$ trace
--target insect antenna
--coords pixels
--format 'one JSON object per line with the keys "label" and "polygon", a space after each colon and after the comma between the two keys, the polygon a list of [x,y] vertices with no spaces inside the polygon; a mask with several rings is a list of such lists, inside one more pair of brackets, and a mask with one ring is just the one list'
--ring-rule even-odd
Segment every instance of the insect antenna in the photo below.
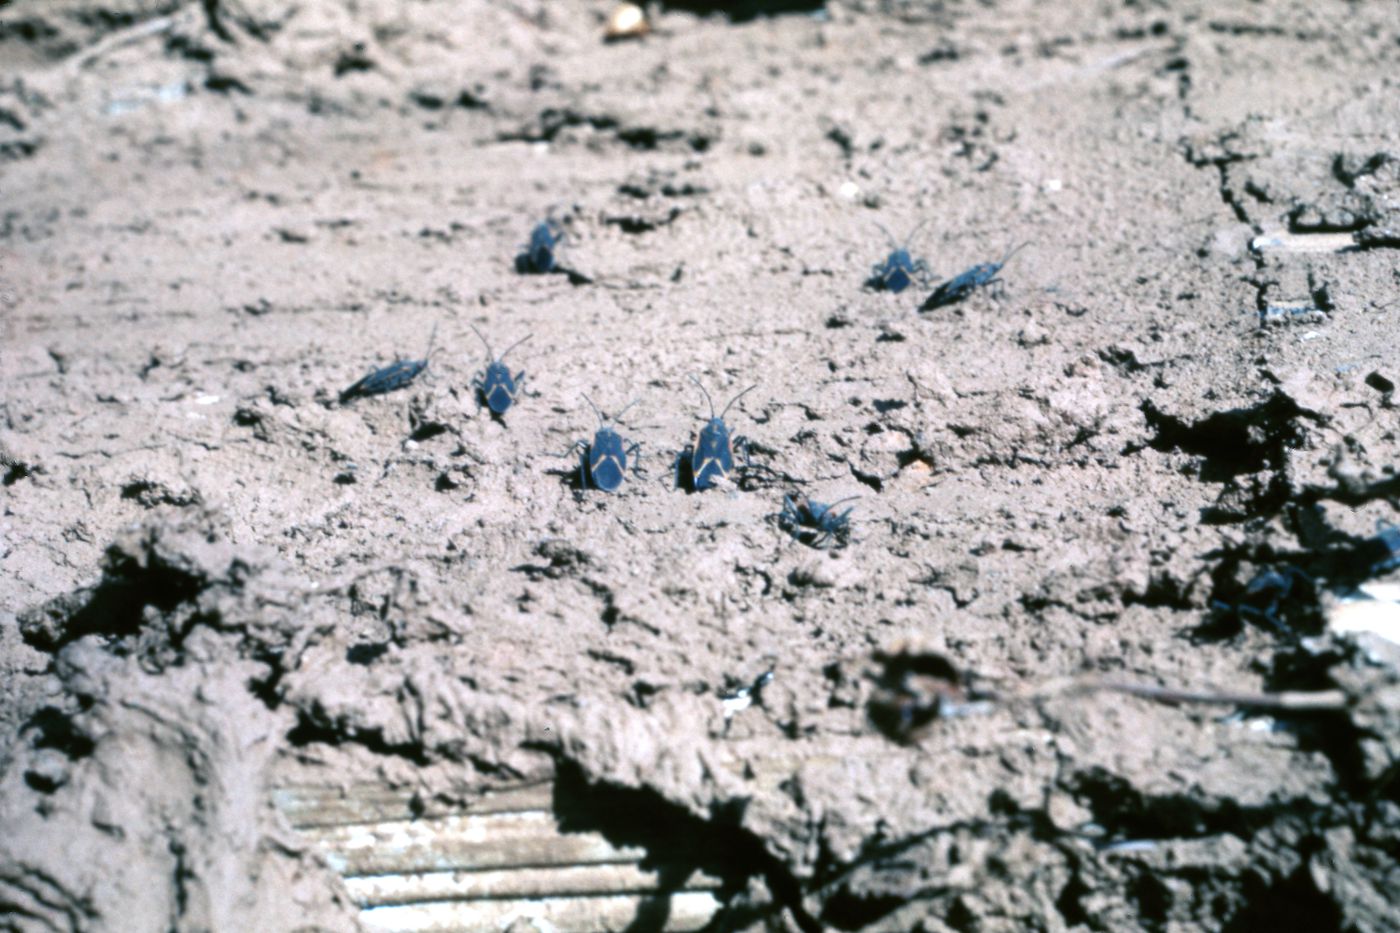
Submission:
{"label": "insect antenna", "polygon": [[892,249],[898,248],[899,244],[888,229],[877,221],[875,225],[885,236],[889,244]]}
{"label": "insect antenna", "polygon": [[585,394],[580,393],[597,414],[600,424],[604,424],[610,421],[614,423],[620,423],[620,419],[623,414],[631,408],[636,405],[638,400],[634,400],[628,404],[622,409],[610,416],[604,412]]}
{"label": "insect antenna", "polygon": [[435,323],[431,332],[429,344],[423,360],[424,364],[430,360],[435,348],[436,337],[438,330],[438,324]]}
{"label": "insect antenna", "polygon": [[478,328],[474,325],[469,323],[469,326],[481,341],[487,350],[488,354],[488,359],[494,360],[496,358],[489,342]]}
{"label": "insect antenna", "polygon": [[711,420],[715,419],[715,414],[712,400],[704,386],[694,374],[690,374],[689,377],[697,386],[705,397],[710,410]]}
{"label": "insect antenna", "polygon": [[1003,266],[1017,253],[1026,246],[1030,244],[1028,240],[1008,250],[998,265]]}
{"label": "insect antenna", "polygon": [[533,334],[529,334],[509,346],[500,356],[496,358],[499,361],[503,360],[512,350],[532,338]]}
{"label": "insect antenna", "polygon": [[615,423],[620,423],[621,416],[624,414],[638,403],[638,400],[634,399],[621,409],[609,418]]}
{"label": "insect antenna", "polygon": [[606,422],[607,419],[605,415],[591,399],[585,394],[581,393],[582,396],[594,411],[598,418],[600,425]]}
{"label": "insect antenna", "polygon": [[758,387],[758,384],[754,384],[743,390],[733,397],[725,407],[720,416],[721,420],[725,416],[735,403],[745,395],[754,389]]}
{"label": "insect antenna", "polygon": [[907,249],[909,245],[922,228],[928,223],[928,218],[919,222],[907,235],[902,241],[897,240],[886,227],[878,222],[874,222],[876,226],[886,237],[892,249]]}

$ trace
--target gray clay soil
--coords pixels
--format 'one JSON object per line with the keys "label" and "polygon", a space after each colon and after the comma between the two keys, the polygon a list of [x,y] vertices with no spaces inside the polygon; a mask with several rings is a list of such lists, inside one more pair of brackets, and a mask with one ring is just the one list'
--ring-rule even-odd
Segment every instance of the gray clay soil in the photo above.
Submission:
{"label": "gray clay soil", "polygon": [[[1400,521],[1395,387],[1400,377],[1400,20],[1394,2],[881,2],[764,4],[662,4],[644,41],[602,43],[603,2],[0,0],[0,929],[29,930],[354,930],[358,911],[335,875],[268,801],[286,783],[382,782],[446,802],[506,783],[551,777],[598,831],[628,840],[644,819],[656,864],[718,871],[726,883],[712,930],[1392,930],[1400,926],[1400,695],[1395,667],[1320,623],[1327,593],[1385,569],[1365,551],[1379,521]],[[691,373],[720,401],[757,383],[727,416],[762,468],[700,494],[675,490],[670,462],[708,413]],[[863,287],[889,241],[923,223],[910,248],[943,279],[1024,243],[995,288],[925,314],[921,286],[895,296]],[[1195,690],[1345,692],[1345,710],[1302,715],[1038,688],[1085,675]],[[578,489],[570,446],[597,426],[583,393],[624,417],[644,468],[615,495]],[[823,502],[856,495],[846,546],[819,550],[790,539],[771,517],[797,491]],[[907,733],[878,723],[925,710],[905,687],[961,679],[1003,697]],[[526,371],[522,394],[502,420],[479,409],[471,384],[486,358],[472,324]],[[437,328],[428,371],[405,390],[339,405],[338,392],[377,366],[423,353]],[[513,257],[545,216],[562,224],[564,274],[518,275]],[[1305,570],[1276,612],[1233,612],[1259,571]],[[720,694],[773,669],[758,703],[726,720]]]}

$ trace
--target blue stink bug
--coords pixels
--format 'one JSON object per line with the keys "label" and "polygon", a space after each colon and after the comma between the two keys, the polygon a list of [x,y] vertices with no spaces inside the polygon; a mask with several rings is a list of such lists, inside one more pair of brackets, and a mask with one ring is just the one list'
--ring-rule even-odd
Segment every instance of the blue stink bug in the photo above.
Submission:
{"label": "blue stink bug", "polygon": [[1313,580],[1303,571],[1291,566],[1283,566],[1280,570],[1266,569],[1259,572],[1248,582],[1240,600],[1233,608],[1241,619],[1257,622],[1264,621],[1277,631],[1287,631],[1289,627],[1280,613],[1289,599],[1306,597],[1313,586]]}
{"label": "blue stink bug", "polygon": [[747,451],[747,439],[742,436],[731,437],[728,427],[723,420],[729,409],[741,398],[758,386],[754,385],[741,391],[731,399],[719,415],[715,415],[712,399],[697,378],[690,376],[705,397],[710,409],[710,419],[699,432],[694,443],[683,450],[676,459],[676,486],[684,486],[682,472],[684,467],[689,467],[689,487],[695,492],[713,487],[717,480],[728,475],[734,469],[733,450]]}
{"label": "blue stink bug", "polygon": [[784,508],[778,515],[778,523],[796,539],[820,548],[826,546],[834,540],[842,545],[850,534],[849,517],[854,507],[838,512],[834,509],[839,504],[853,500],[858,497],[848,497],[826,504],[800,495],[792,496],[784,495]]}
{"label": "blue stink bug", "polygon": [[503,362],[504,357],[517,346],[529,339],[533,335],[528,335],[506,349],[499,357],[495,357],[488,341],[474,325],[469,325],[486,347],[489,360],[486,369],[473,380],[473,385],[482,400],[494,415],[498,416],[503,414],[510,408],[522,386],[526,372],[522,371],[512,376],[509,369]]}
{"label": "blue stink bug", "polygon": [[559,225],[551,219],[537,224],[532,230],[529,243],[523,252],[516,257],[516,267],[518,272],[526,274],[543,274],[553,272],[558,268],[555,252],[556,246],[562,241],[564,234]]}
{"label": "blue stink bug", "polygon": [[916,280],[922,284],[926,284],[929,276],[929,269],[924,259],[914,260],[908,249],[908,245],[924,224],[920,223],[905,239],[903,244],[898,243],[882,225],[880,228],[890,242],[891,251],[883,263],[876,264],[872,269],[871,277],[866,281],[869,287],[894,293],[900,293]]}
{"label": "blue stink bug", "polygon": [[423,360],[398,360],[365,376],[341,392],[339,398],[344,403],[354,398],[383,394],[405,387],[415,379],[427,366],[434,348],[437,329],[434,325],[428,349]]}
{"label": "blue stink bug", "polygon": [[1377,534],[1364,542],[1361,549],[1368,560],[1367,574],[1373,576],[1385,573],[1400,566],[1400,527],[1383,521],[1377,521]]}
{"label": "blue stink bug", "polygon": [[[605,415],[588,396],[584,395],[585,399],[599,417],[599,426],[591,443],[584,441],[577,442],[575,446],[581,450],[579,473],[580,486],[585,489],[592,486],[607,492],[615,491],[622,483],[627,473],[627,459],[629,455],[635,456],[640,447],[638,443],[628,444],[617,432],[608,426],[609,421],[615,423],[635,402],[629,404],[611,418]],[[634,461],[633,470],[639,468]]]}
{"label": "blue stink bug", "polygon": [[927,311],[957,303],[969,296],[975,289],[1001,282],[997,275],[1012,256],[1027,244],[1023,243],[1009,250],[999,262],[978,264],[968,269],[949,280],[938,285],[920,307],[919,311]]}

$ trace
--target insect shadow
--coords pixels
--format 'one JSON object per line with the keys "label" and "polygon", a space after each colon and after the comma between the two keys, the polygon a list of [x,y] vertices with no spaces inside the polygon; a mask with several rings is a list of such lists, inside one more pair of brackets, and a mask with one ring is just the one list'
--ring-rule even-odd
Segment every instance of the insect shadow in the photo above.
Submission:
{"label": "insect shadow", "polygon": [[435,347],[437,328],[435,324],[427,350],[423,358],[418,360],[398,360],[386,366],[373,371],[339,393],[339,402],[344,404],[356,398],[385,394],[407,386],[427,368]]}
{"label": "insect shadow", "polygon": [[913,259],[908,246],[927,221],[919,223],[901,242],[897,241],[883,225],[876,224],[889,241],[891,251],[883,262],[874,265],[865,286],[878,291],[882,290],[897,294],[916,283],[922,286],[930,285],[931,273],[924,259]]}
{"label": "insect shadow", "polygon": [[964,300],[977,289],[1002,284],[999,273],[1009,260],[1028,244],[1022,243],[1008,250],[998,262],[975,265],[949,280],[939,284],[918,309],[923,312],[955,304]]}
{"label": "insect shadow", "polygon": [[478,402],[488,408],[492,416],[499,420],[514,403],[518,394],[522,391],[526,373],[522,370],[513,376],[503,360],[511,351],[533,337],[529,334],[508,347],[499,357],[495,356],[489,343],[479,329],[468,324],[487,349],[488,363],[485,370],[475,376],[472,384],[477,394]]}
{"label": "insect shadow", "polygon": [[578,471],[570,471],[576,489],[583,490],[594,488],[613,493],[620,487],[629,471],[628,458],[632,457],[631,472],[640,473],[639,443],[630,443],[609,425],[620,424],[621,416],[637,403],[632,402],[612,416],[607,416],[586,394],[582,396],[598,416],[599,426],[591,442],[587,440],[578,440],[569,451],[580,451]]}

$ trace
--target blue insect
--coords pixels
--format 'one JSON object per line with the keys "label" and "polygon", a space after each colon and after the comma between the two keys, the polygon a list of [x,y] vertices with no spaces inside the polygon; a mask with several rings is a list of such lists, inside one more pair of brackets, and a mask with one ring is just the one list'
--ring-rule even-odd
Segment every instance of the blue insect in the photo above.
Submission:
{"label": "blue insect", "polygon": [[968,269],[949,280],[939,284],[920,307],[919,311],[928,311],[958,303],[965,299],[976,289],[1001,283],[998,274],[1011,257],[1027,244],[1021,244],[1009,250],[999,262],[979,264]]}
{"label": "blue insect", "polygon": [[512,405],[523,386],[525,375],[523,370],[513,376],[503,361],[506,355],[522,343],[530,339],[532,335],[528,335],[506,349],[499,357],[495,357],[489,343],[481,332],[473,325],[469,325],[486,347],[489,361],[485,370],[474,378],[473,385],[482,401],[495,416],[503,415]]}
{"label": "blue insect", "polygon": [[1383,521],[1378,521],[1376,535],[1364,541],[1358,549],[1358,554],[1367,561],[1366,576],[1375,576],[1386,573],[1400,566],[1400,527]]}
{"label": "blue insect", "polygon": [[1216,609],[1233,610],[1240,619],[1257,623],[1265,622],[1277,631],[1286,632],[1289,627],[1280,615],[1286,601],[1295,596],[1304,596],[1313,586],[1312,578],[1296,567],[1285,566],[1278,570],[1266,569],[1256,574],[1246,586],[1238,602],[1233,606],[1216,601]]}
{"label": "blue insect", "polygon": [[538,224],[532,230],[529,242],[524,251],[516,257],[516,270],[523,274],[545,274],[559,270],[555,249],[565,236],[562,228],[550,218]]}
{"label": "blue insect", "polygon": [[[588,396],[584,395],[585,399],[599,417],[599,426],[591,443],[581,440],[574,446],[581,450],[579,473],[580,486],[585,489],[592,487],[608,492],[615,491],[624,481],[628,468],[628,456],[635,457],[640,446],[637,442],[630,444],[609,426],[608,422],[618,423],[618,418],[636,403],[630,403],[610,419],[596,406]],[[632,468],[634,472],[640,468],[635,460]]]}
{"label": "blue insect", "polygon": [[[742,436],[731,437],[729,429],[723,419],[731,407],[741,398],[757,386],[750,386],[733,397],[718,416],[715,415],[712,399],[699,380],[690,376],[705,397],[710,410],[710,419],[700,431],[694,443],[681,451],[676,460],[675,476],[677,487],[689,486],[694,492],[712,488],[718,480],[728,475],[734,468],[733,451],[738,450],[747,457],[747,439]],[[688,468],[688,484],[683,471]]]}
{"label": "blue insect", "polygon": [[819,548],[828,547],[833,542],[843,546],[850,532],[849,517],[854,507],[838,512],[835,507],[858,497],[847,497],[828,504],[816,501],[799,494],[795,496],[784,495],[784,508],[777,516],[779,525],[796,539]]}
{"label": "blue insect", "polygon": [[873,267],[871,277],[867,281],[867,285],[872,288],[897,293],[901,292],[916,281],[922,284],[927,284],[929,279],[929,268],[923,259],[914,260],[907,246],[924,224],[920,223],[905,239],[902,244],[898,243],[882,225],[880,228],[890,242],[891,251],[886,259]]}
{"label": "blue insect", "polygon": [[342,391],[339,396],[340,402],[344,403],[355,398],[384,394],[407,386],[427,367],[434,348],[437,329],[435,325],[431,336],[429,346],[424,358],[420,360],[398,360],[384,367],[373,371]]}

